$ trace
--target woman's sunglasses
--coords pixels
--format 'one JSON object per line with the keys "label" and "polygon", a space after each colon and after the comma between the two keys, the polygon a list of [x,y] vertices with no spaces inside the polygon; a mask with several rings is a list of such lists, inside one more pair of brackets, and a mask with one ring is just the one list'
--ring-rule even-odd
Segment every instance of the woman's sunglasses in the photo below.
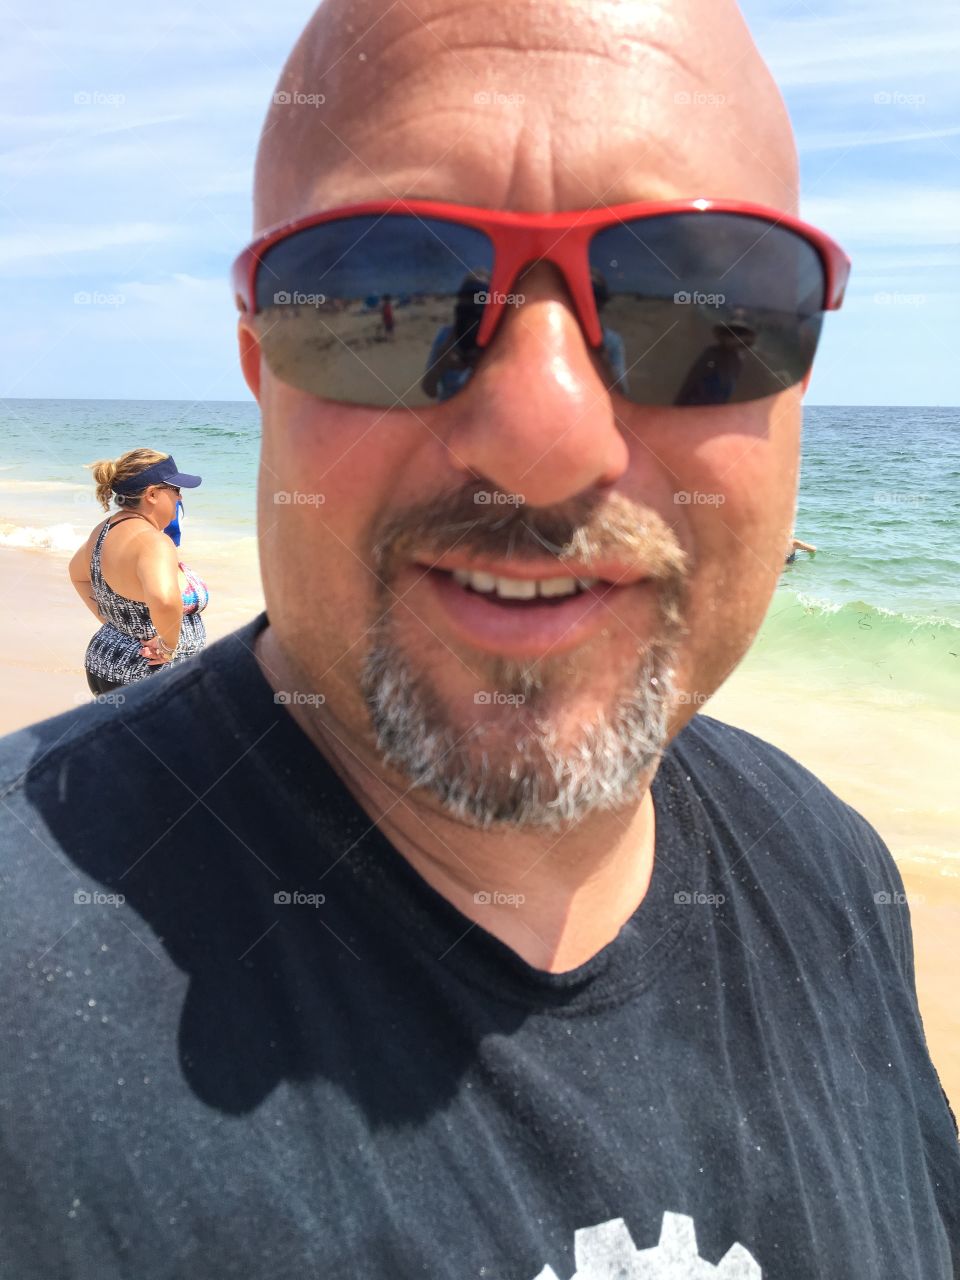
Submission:
{"label": "woman's sunglasses", "polygon": [[308,216],[268,230],[241,252],[232,269],[237,306],[252,317],[266,363],[276,377],[305,392],[334,401],[378,407],[417,407],[447,399],[466,387],[507,306],[523,304],[521,272],[538,262],[551,262],[562,276],[607,387],[641,406],[721,405],[762,399],[799,383],[810,371],[825,311],[840,308],[850,268],[849,258],[831,238],[800,220],[764,206],[721,200],[638,203],[542,216],[419,200],[391,200],[355,205]]}

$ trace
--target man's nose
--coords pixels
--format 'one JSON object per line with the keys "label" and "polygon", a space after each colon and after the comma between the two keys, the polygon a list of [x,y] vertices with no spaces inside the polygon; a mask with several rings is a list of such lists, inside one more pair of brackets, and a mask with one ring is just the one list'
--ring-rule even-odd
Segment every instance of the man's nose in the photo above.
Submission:
{"label": "man's nose", "polygon": [[447,404],[449,429],[445,432],[451,465],[535,506],[547,506],[562,502],[594,487],[613,484],[627,468],[629,453],[595,355],[591,354],[561,276],[551,264],[538,263],[514,283],[518,303],[506,305],[492,343],[485,349],[467,387]]}

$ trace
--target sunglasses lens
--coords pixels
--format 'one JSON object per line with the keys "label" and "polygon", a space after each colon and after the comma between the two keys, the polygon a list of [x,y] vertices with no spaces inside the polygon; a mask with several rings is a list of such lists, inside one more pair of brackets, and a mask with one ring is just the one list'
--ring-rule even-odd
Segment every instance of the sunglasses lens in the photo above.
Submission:
{"label": "sunglasses lens", "polygon": [[257,320],[263,353],[272,372],[284,382],[319,397],[376,407],[421,406],[447,398],[467,382],[478,353],[476,337],[493,263],[492,243],[483,232],[452,222],[403,214],[351,216],[307,228],[277,243],[264,253],[257,275]]}
{"label": "sunglasses lens", "polygon": [[618,224],[598,230],[590,242],[589,259],[604,337],[601,358],[611,388],[642,405],[713,405],[746,402],[775,394],[799,382],[811,367],[820,330],[825,296],[825,273],[819,254],[807,240],[787,229],[758,218],[726,213],[678,213]]}

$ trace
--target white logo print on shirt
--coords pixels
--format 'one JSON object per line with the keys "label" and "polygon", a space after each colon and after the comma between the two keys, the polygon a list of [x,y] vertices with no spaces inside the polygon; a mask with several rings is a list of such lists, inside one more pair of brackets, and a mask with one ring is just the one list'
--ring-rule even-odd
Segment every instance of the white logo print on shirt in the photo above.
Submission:
{"label": "white logo print on shirt", "polygon": [[[575,1259],[577,1270],[571,1280],[763,1280],[760,1267],[744,1247],[736,1242],[716,1266],[699,1257],[693,1220],[690,1216],[666,1212],[663,1216],[659,1245],[643,1250],[637,1249],[623,1220],[617,1219],[593,1227],[577,1230],[575,1234]],[[547,1265],[535,1280],[557,1280],[555,1272]]]}

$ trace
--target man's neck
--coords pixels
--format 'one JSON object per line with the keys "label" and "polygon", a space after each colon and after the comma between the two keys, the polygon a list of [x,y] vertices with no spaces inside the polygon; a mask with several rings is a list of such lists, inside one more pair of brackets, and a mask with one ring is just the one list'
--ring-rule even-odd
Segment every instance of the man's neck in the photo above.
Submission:
{"label": "man's neck", "polygon": [[[536,968],[559,973],[580,966],[611,942],[645,897],[654,865],[655,815],[649,784],[635,804],[616,813],[599,813],[563,831],[472,828],[448,816],[432,798],[412,789],[365,744],[357,741],[326,713],[321,720],[317,708],[294,702],[286,707],[373,822],[423,879],[467,917],[487,930]],[[256,639],[255,652],[266,680],[276,689],[290,687],[286,662],[269,626]]]}

